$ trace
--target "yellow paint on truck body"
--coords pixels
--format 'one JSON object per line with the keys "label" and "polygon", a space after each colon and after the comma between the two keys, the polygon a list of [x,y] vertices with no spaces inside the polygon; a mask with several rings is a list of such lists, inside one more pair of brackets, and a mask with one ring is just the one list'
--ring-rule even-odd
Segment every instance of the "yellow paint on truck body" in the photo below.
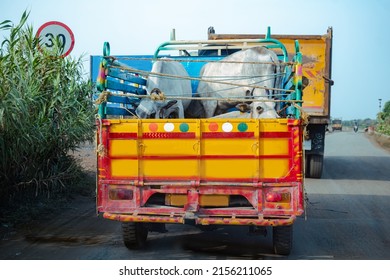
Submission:
{"label": "yellow paint on truck body", "polygon": [[143,120],[124,119],[120,120],[104,120],[102,131],[107,138],[105,145],[108,151],[105,158],[110,179],[123,179],[146,183],[155,181],[174,182],[180,181],[210,182],[252,183],[269,179],[275,181],[291,176],[293,170],[298,170],[294,174],[302,176],[301,166],[294,166],[301,163],[301,141],[302,129],[299,120],[277,119],[230,119],[180,119],[158,120]]}

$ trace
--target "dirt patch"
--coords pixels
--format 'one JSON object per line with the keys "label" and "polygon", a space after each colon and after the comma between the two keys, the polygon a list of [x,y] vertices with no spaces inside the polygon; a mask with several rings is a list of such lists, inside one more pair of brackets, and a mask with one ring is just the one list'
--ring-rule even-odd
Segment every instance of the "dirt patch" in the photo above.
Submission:
{"label": "dirt patch", "polygon": [[368,132],[370,133],[366,133],[366,136],[376,145],[382,148],[388,152],[390,153],[390,136],[374,132]]}
{"label": "dirt patch", "polygon": [[71,154],[80,164],[85,172],[90,173],[90,172],[95,173],[96,171],[97,166],[96,149],[96,143],[94,142],[87,142],[80,145],[80,148],[75,151],[71,152]]}

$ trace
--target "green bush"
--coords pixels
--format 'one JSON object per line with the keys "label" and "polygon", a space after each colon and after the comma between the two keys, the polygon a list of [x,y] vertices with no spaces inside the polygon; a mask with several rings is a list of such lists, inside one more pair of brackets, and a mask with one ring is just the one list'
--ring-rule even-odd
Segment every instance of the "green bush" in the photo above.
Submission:
{"label": "green bush", "polygon": [[79,144],[86,141],[92,141],[94,133],[94,111],[90,96],[92,92],[92,85],[84,78],[81,58],[75,59],[70,57],[62,58],[53,53],[41,52],[38,48],[38,41],[32,27],[26,24],[29,14],[25,12],[22,16],[20,22],[16,25],[9,21],[0,22],[0,30],[10,35],[2,41],[0,53],[0,194],[2,198],[10,199],[19,193],[38,195],[43,194],[47,196],[54,192],[62,191],[66,187],[66,183],[77,175],[77,163],[69,156],[69,151],[77,149]]}
{"label": "green bush", "polygon": [[383,134],[388,135],[390,135],[390,101],[387,101],[382,111],[382,112],[379,113],[377,118],[378,120],[378,124],[376,128],[376,131]]}

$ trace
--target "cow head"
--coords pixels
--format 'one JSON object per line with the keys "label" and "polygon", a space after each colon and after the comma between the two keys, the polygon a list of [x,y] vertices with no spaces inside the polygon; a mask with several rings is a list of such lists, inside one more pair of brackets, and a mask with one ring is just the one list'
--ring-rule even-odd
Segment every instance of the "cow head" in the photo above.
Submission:
{"label": "cow head", "polygon": [[279,117],[275,109],[275,102],[271,102],[269,101],[265,102],[255,101],[251,104],[251,110],[252,118],[279,118]]}
{"label": "cow head", "polygon": [[275,107],[275,102],[272,101],[270,92],[268,88],[261,89],[253,88],[251,91],[247,90],[245,94],[246,97],[255,97],[252,103],[242,102],[236,105],[236,108],[241,112],[245,112],[250,111],[251,117],[255,119],[260,118],[280,118],[276,112]]}
{"label": "cow head", "polygon": [[[156,117],[161,119],[174,118],[180,118],[180,105],[178,105],[178,100],[169,100],[164,106],[160,108],[157,108],[157,112]],[[183,115],[182,119],[184,117]]]}
{"label": "cow head", "polygon": [[163,93],[158,89],[153,89],[150,94],[151,99],[143,99],[140,103],[136,110],[136,113],[139,118],[147,119],[154,118],[158,119],[175,118],[184,118],[184,111],[182,102],[177,100],[171,100],[167,101]]}
{"label": "cow head", "polygon": [[262,118],[279,118],[279,116],[276,111],[275,108],[275,102],[269,101],[255,101],[250,104],[244,103],[240,103],[235,107],[240,110],[239,111],[243,113],[244,112],[250,111],[251,115],[251,118],[257,119]]}

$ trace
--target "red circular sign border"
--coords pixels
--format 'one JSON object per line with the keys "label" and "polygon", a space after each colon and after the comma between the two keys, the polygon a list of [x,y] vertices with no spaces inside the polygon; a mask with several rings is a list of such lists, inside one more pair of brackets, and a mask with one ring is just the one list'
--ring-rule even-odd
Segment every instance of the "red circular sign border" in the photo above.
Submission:
{"label": "red circular sign border", "polygon": [[71,45],[69,49],[65,54],[61,55],[61,57],[65,57],[70,54],[71,51],[73,50],[75,42],[74,35],[70,28],[65,24],[61,22],[57,21],[49,21],[44,24],[38,29],[36,37],[39,38],[40,36],[40,34],[44,28],[50,25],[59,25],[64,28],[68,31],[71,37]]}

